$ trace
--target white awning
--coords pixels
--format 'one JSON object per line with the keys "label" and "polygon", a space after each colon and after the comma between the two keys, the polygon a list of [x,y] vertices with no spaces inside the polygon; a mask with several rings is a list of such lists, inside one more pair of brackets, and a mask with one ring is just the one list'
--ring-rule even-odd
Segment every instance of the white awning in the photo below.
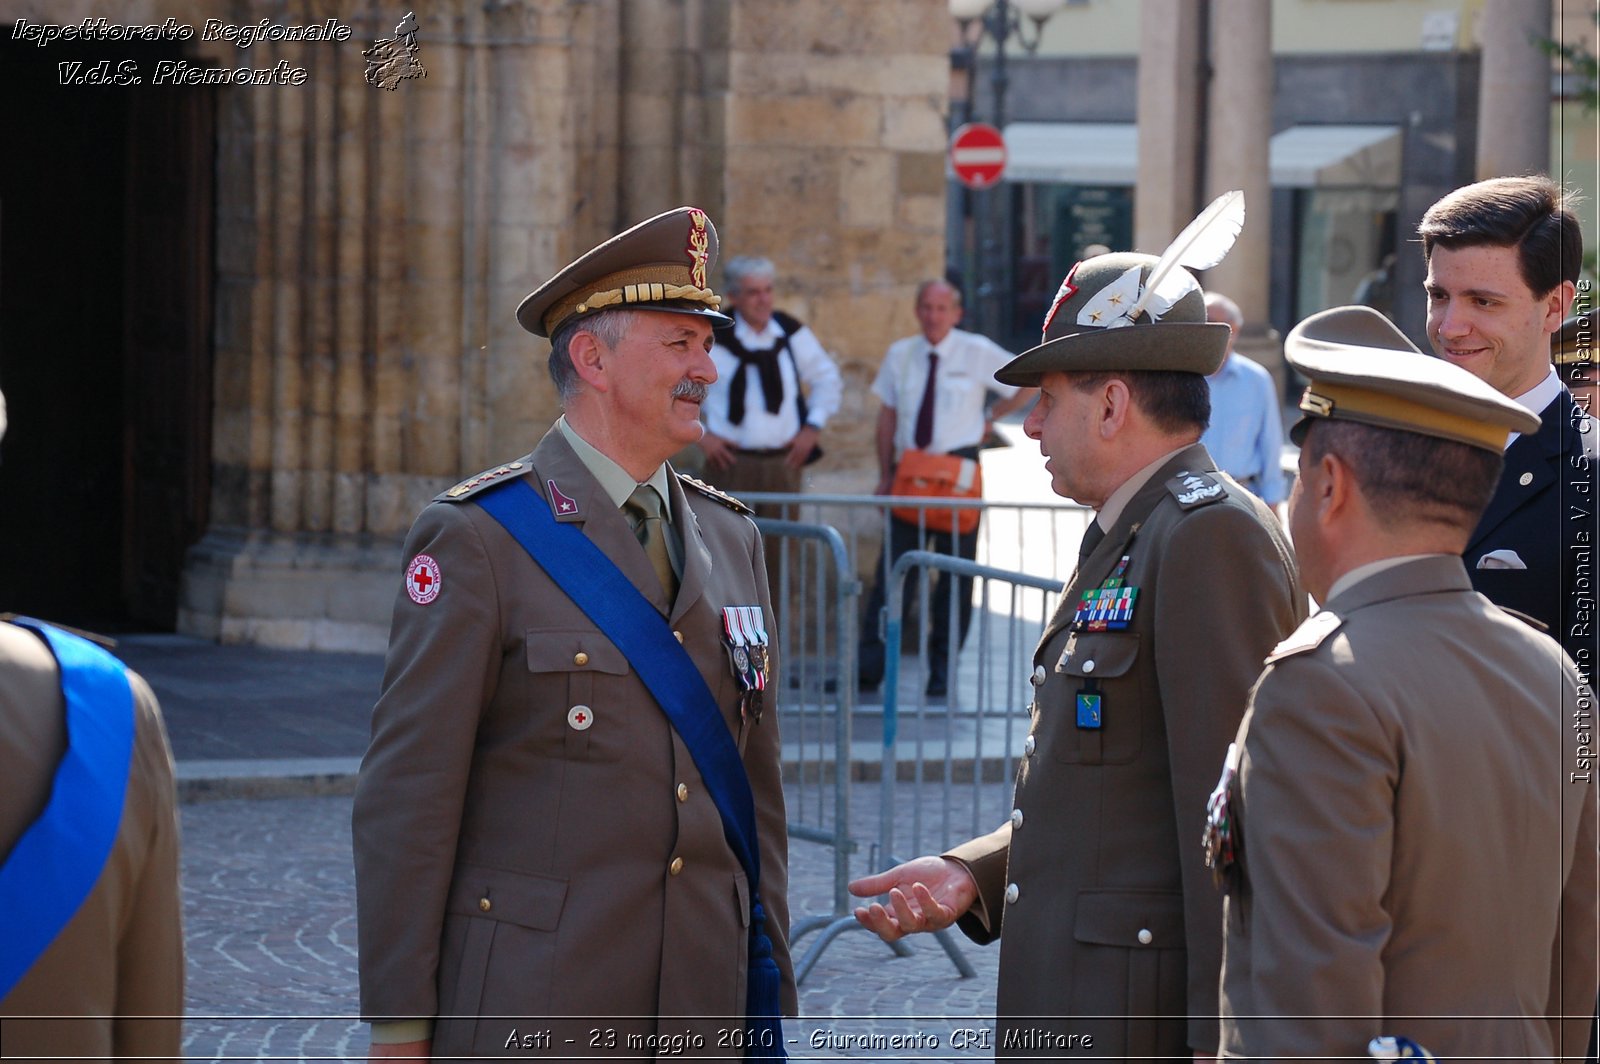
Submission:
{"label": "white awning", "polygon": [[1401,131],[1396,127],[1379,125],[1309,125],[1292,127],[1273,136],[1270,145],[1271,180],[1274,187],[1303,188],[1330,187],[1398,187],[1400,180]]}
{"label": "white awning", "polygon": [[[1008,160],[1004,181],[1019,183],[1052,183],[1098,185],[1134,185],[1137,171],[1137,129],[1133,123],[1065,123],[1019,122],[1008,125],[1005,132]],[[1269,152],[1272,186],[1290,188],[1370,186],[1398,187],[1400,176],[1400,129],[1390,125],[1308,125],[1292,127],[1271,137]]]}
{"label": "white awning", "polygon": [[1137,156],[1137,127],[1131,123],[1067,123],[1017,122],[1006,126],[1005,135],[1008,160],[1003,180],[1020,183],[1052,183],[1098,185],[1131,185],[1135,183]]}

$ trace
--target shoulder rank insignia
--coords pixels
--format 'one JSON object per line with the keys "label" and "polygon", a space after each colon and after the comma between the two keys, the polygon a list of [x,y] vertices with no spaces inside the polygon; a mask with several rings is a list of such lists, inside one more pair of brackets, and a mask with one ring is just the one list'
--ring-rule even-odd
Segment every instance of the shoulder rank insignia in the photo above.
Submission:
{"label": "shoulder rank insignia", "polygon": [[1273,649],[1264,662],[1268,664],[1284,658],[1316,649],[1324,640],[1341,626],[1343,618],[1329,610],[1323,609],[1310,617]]}
{"label": "shoulder rank insignia", "polygon": [[436,497],[436,501],[462,501],[487,485],[497,482],[509,476],[521,475],[528,466],[522,461],[514,461],[479,473],[463,481]]}
{"label": "shoulder rank insignia", "polygon": [[1208,474],[1183,471],[1168,481],[1166,486],[1183,510],[1189,510],[1221,500],[1226,497],[1226,489],[1220,481]]}
{"label": "shoulder rank insignia", "polygon": [[748,506],[736,498],[708,484],[685,473],[679,472],[677,476],[683,484],[739,513],[747,515],[753,515],[754,511]]}

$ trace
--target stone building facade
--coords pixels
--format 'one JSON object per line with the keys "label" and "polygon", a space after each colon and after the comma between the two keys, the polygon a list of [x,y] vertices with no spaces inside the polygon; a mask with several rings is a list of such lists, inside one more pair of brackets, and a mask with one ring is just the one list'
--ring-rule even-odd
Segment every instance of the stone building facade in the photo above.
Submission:
{"label": "stone building facade", "polygon": [[[191,424],[181,483],[136,489],[137,472],[122,475],[122,596],[170,571],[176,629],[204,637],[290,647],[376,651],[384,645],[406,527],[429,497],[474,471],[529,451],[560,411],[544,370],[546,346],[517,327],[513,310],[526,292],[584,249],[633,222],[684,202],[704,207],[718,225],[724,254],[761,253],[778,263],[782,305],[814,326],[856,386],[830,432],[820,476],[832,487],[870,488],[873,474],[869,381],[888,341],[911,330],[914,286],[943,267],[948,23],[945,0],[507,0],[444,0],[416,13],[416,59],[427,73],[386,91],[365,82],[362,49],[394,34],[407,6],[369,3],[40,2],[0,9],[0,37],[21,23],[71,25],[102,16],[117,24],[308,25],[335,18],[352,32],[346,41],[190,40],[98,48],[152,70],[159,56],[229,68],[305,70],[301,85],[122,86],[140,107],[187,108],[189,179],[174,208],[189,251],[140,267],[134,236],[120,244],[128,321],[144,306],[169,306],[187,323],[171,346],[195,395],[170,417],[131,413],[106,437],[141,438],[145,421]],[[22,338],[0,346],[0,387],[22,380]],[[184,514],[183,527],[152,548],[139,522]],[[7,292],[37,284],[16,267]],[[25,463],[0,475],[48,479]],[[53,104],[70,123],[79,98]],[[35,45],[54,61],[69,45]],[[144,210],[130,197],[129,234]],[[134,186],[144,162],[131,161],[125,177]]]}

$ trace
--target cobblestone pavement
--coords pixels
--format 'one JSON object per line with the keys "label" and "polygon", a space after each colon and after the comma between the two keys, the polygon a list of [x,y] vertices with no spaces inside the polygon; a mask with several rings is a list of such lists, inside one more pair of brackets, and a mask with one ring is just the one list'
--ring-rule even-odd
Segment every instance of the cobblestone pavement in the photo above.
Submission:
{"label": "cobblestone pavement", "polygon": [[[188,1003],[184,1048],[191,1060],[360,1058],[368,1048],[366,1026],[357,1021],[356,929],[347,796],[203,802],[184,806],[184,890],[189,960]],[[962,979],[933,939],[914,940],[912,957],[899,958],[875,938],[856,928],[831,941],[801,989],[802,1019],[784,1026],[795,1059],[897,1059],[979,1061],[993,1058],[990,1049],[960,1047],[960,1030],[991,1030],[998,948],[978,948],[956,936],[977,977]],[[797,840],[791,843],[791,906],[796,916],[831,913],[833,852],[825,845]],[[858,785],[854,802],[857,837],[875,838],[879,804],[876,786]],[[901,1052],[859,1046],[854,1039],[876,1033],[909,1039]],[[985,786],[985,811],[1003,807],[1008,787]],[[865,871],[866,853],[852,857],[852,874]],[[929,818],[938,816],[939,794],[928,797]],[[796,952],[803,955],[814,939],[801,939]]]}

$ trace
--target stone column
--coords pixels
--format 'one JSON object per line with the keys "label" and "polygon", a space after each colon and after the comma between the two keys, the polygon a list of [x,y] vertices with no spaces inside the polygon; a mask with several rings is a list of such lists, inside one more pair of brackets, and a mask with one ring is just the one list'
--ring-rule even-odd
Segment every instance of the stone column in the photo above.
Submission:
{"label": "stone column", "polygon": [[[419,16],[418,57],[428,74],[387,91],[364,83],[360,50],[393,33],[397,12],[377,4],[339,16],[357,31],[348,43],[258,44],[244,60],[263,68],[282,58],[310,72],[298,89],[228,88],[219,100],[215,444],[211,527],[186,560],[179,629],[223,641],[336,650],[382,650],[401,571],[399,539],[427,499],[473,471],[530,451],[560,409],[543,368],[547,348],[517,327],[513,310],[524,293],[617,226],[617,1],[522,0],[492,7],[456,0]],[[287,22],[315,21],[323,4],[302,0],[278,16]]]}
{"label": "stone column", "polygon": [[1552,0],[1495,0],[1481,9],[1478,33],[1482,54],[1479,94],[1476,176],[1477,180],[1550,170],[1551,60],[1534,42],[1551,37]]}
{"label": "stone column", "polygon": [[778,304],[806,321],[838,359],[847,381],[843,408],[827,429],[824,460],[808,472],[808,483],[824,490],[870,490],[875,477],[873,430],[878,405],[869,388],[889,341],[915,331],[914,290],[923,278],[942,276],[944,266],[949,19],[946,0],[880,0],[859,4],[723,0],[703,5],[707,20],[726,19],[701,31],[707,39],[726,34],[725,61],[705,60],[708,151],[723,153],[720,202],[707,204],[721,233],[723,254],[761,254],[773,259],[780,274]]}
{"label": "stone column", "polygon": [[1212,0],[1211,50],[1213,75],[1209,101],[1205,203],[1231,188],[1245,191],[1247,223],[1226,259],[1204,276],[1205,287],[1228,295],[1238,303],[1245,320],[1245,336],[1264,333],[1268,316],[1271,233],[1271,198],[1269,144],[1272,131],[1273,70],[1271,48],[1271,0]]}
{"label": "stone column", "polygon": [[1138,173],[1135,194],[1134,245],[1137,250],[1157,255],[1195,214],[1197,140],[1204,117],[1200,109],[1203,99],[1201,74],[1205,61],[1201,53],[1200,14],[1204,7],[1189,0],[1144,0],[1137,6],[1140,19],[1140,47],[1137,78]]}

